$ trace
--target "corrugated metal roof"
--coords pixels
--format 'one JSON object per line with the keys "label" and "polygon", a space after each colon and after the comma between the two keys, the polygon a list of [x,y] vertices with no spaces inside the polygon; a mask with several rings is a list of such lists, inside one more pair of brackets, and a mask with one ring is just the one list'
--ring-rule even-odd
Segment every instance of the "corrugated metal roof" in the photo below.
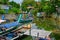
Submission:
{"label": "corrugated metal roof", "polygon": [[38,32],[39,34],[38,38],[39,37],[45,38],[45,37],[50,35],[52,33],[49,31],[42,30],[36,29],[31,29],[31,33],[30,35],[30,30],[29,30],[24,33],[25,35],[29,35],[37,37]]}

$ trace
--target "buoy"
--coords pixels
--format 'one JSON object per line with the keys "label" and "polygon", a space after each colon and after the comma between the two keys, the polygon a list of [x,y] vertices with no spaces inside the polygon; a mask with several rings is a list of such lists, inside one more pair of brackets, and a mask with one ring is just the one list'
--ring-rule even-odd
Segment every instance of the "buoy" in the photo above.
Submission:
{"label": "buoy", "polygon": [[29,30],[31,28],[31,24],[29,24],[28,27]]}

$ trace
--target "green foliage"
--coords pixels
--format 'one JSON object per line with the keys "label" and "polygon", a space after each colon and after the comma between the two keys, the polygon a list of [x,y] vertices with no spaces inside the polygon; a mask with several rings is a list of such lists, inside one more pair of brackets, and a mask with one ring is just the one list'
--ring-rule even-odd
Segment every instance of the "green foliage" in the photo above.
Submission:
{"label": "green foliage", "polygon": [[14,12],[16,14],[20,13],[20,9],[14,7],[10,9],[9,12]]}
{"label": "green foliage", "polygon": [[35,1],[33,0],[31,0],[27,1],[29,0],[24,0],[24,2],[22,4],[22,8],[23,10],[27,10],[28,5],[30,5],[34,6],[35,5]]}
{"label": "green foliage", "polygon": [[34,16],[36,16],[38,11],[39,10],[35,9],[31,11]]}
{"label": "green foliage", "polygon": [[0,10],[0,14],[5,14],[5,10]]}
{"label": "green foliage", "polygon": [[42,4],[42,11],[46,12],[47,15],[49,15],[53,13],[54,11],[55,13],[55,6],[50,3],[52,2],[44,2],[40,3]]}
{"label": "green foliage", "polygon": [[[41,18],[40,20],[36,21],[36,23],[39,29],[40,28],[44,28],[46,30],[51,30],[49,31],[56,29],[56,28],[53,23],[52,21],[48,20],[45,19],[43,22]],[[54,27],[55,27],[55,28],[54,29]]]}
{"label": "green foliage", "polygon": [[22,38],[22,40],[32,40],[32,37],[30,36],[26,36],[26,38]]}
{"label": "green foliage", "polygon": [[12,7],[9,11],[10,12],[12,12],[16,14],[20,13],[21,9],[20,11],[20,5],[13,1],[8,3],[10,4],[9,5],[13,6]]}
{"label": "green foliage", "polygon": [[[28,0],[30,1],[26,0],[25,0],[22,5],[23,10],[27,10],[27,7],[30,3],[30,5],[34,6],[35,9],[33,10],[33,14],[37,13],[39,11],[40,12],[44,11],[42,12],[46,12],[47,15],[49,15],[53,13],[54,11],[55,13],[55,6],[53,5],[52,4],[50,1],[40,0],[42,1],[37,3],[33,0]],[[35,13],[35,11],[36,11],[36,12]]]}
{"label": "green foliage", "polygon": [[[13,1],[11,2],[7,2],[10,0],[0,0],[0,3],[3,4],[7,4],[13,6],[11,7],[13,8],[9,9],[9,13],[12,12],[16,13],[20,13],[20,5]],[[4,10],[0,10],[0,13],[3,14],[6,12]]]}
{"label": "green foliage", "polygon": [[20,5],[13,1],[9,3],[12,7],[20,8]]}
{"label": "green foliage", "polygon": [[55,33],[53,33],[52,32],[51,37],[53,37],[57,40],[60,40],[60,34],[58,33],[59,34]]}
{"label": "green foliage", "polygon": [[60,8],[60,1],[59,1],[55,4],[58,5]]}
{"label": "green foliage", "polygon": [[10,0],[0,0],[0,3],[3,4],[8,4],[8,1]]}

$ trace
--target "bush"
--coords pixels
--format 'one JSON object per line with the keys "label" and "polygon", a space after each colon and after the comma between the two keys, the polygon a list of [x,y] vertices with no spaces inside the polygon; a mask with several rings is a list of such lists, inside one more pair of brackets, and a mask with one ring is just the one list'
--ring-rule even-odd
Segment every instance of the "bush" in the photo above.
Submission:
{"label": "bush", "polygon": [[17,14],[18,14],[22,11],[21,10],[15,7],[14,7],[10,9],[9,12],[10,13],[11,12]]}
{"label": "bush", "polygon": [[10,4],[8,5],[12,5],[11,6],[16,8],[20,8],[20,5],[13,1],[8,3]]}
{"label": "bush", "polygon": [[5,14],[5,10],[0,10],[0,14]]}

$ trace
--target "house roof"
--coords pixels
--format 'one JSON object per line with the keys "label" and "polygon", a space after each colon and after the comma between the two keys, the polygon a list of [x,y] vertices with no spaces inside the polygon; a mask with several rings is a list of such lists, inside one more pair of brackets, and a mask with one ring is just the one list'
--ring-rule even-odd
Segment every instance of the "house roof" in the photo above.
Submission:
{"label": "house roof", "polygon": [[9,9],[10,6],[8,5],[0,5],[0,8],[3,9]]}

